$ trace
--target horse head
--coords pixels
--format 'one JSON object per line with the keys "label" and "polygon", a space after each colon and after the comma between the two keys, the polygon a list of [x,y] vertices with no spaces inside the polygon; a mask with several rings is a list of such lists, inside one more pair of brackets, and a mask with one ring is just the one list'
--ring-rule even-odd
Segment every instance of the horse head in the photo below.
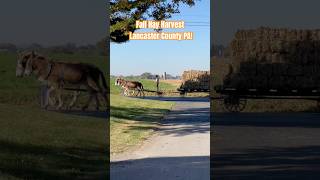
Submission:
{"label": "horse head", "polygon": [[27,66],[28,62],[36,56],[34,51],[30,52],[18,53],[17,63],[16,68],[16,77],[22,77],[25,73]]}
{"label": "horse head", "polygon": [[34,59],[38,56],[37,55],[33,50],[31,53],[29,53],[26,63],[25,69],[24,71],[24,75],[28,76],[32,74],[31,73],[33,72],[33,63]]}

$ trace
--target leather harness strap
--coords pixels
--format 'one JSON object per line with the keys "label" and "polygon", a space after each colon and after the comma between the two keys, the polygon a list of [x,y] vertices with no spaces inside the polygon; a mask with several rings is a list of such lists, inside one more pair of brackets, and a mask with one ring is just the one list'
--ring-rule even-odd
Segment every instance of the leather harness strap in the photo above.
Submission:
{"label": "leather harness strap", "polygon": [[45,78],[46,81],[49,77],[52,71],[53,64],[50,62],[48,62],[47,73],[46,77]]}

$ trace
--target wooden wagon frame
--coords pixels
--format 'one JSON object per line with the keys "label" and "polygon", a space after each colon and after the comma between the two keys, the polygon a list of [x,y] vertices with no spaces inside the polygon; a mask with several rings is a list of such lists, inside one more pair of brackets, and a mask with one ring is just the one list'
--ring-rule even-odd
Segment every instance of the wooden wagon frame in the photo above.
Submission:
{"label": "wooden wagon frame", "polygon": [[288,99],[299,100],[308,100],[317,101],[318,108],[320,108],[320,89],[245,89],[229,88],[225,88],[222,86],[215,86],[214,88],[215,92],[220,94],[220,96],[210,98],[213,100],[218,100],[225,110],[232,112],[240,112],[244,110],[247,104],[247,99],[280,99],[284,100]]}

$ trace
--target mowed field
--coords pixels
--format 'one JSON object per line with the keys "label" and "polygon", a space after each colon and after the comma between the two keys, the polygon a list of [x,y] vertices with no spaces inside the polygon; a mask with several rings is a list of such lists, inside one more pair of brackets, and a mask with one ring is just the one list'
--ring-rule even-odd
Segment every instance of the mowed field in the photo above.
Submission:
{"label": "mowed field", "polygon": [[[111,108],[110,129],[110,139],[111,137],[110,147],[111,155],[118,154],[132,149],[139,146],[145,140],[152,135],[154,131],[158,126],[158,124],[165,115],[167,113],[168,113],[174,104],[171,102],[166,102],[154,100],[141,99],[139,98],[125,97],[120,95],[120,87],[114,85],[115,79],[111,79],[110,84],[111,94],[110,101]],[[155,90],[155,82],[151,80],[135,79],[143,83],[145,89],[151,89]],[[161,88],[170,90],[176,88],[175,86],[167,83],[162,83]]]}
{"label": "mowed field", "polygon": [[[0,135],[0,179],[10,179],[14,180],[31,179],[106,179],[108,173],[106,169],[108,161],[108,141],[107,137],[108,129],[107,117],[97,116],[93,113],[83,113],[80,115],[75,115],[42,110],[39,105],[39,89],[40,83],[33,77],[15,78],[15,70],[17,54],[0,53],[0,124],[1,128]],[[51,54],[49,58],[65,61],[85,62],[95,64],[103,70],[107,68],[105,64],[106,57],[99,56],[56,54]]]}

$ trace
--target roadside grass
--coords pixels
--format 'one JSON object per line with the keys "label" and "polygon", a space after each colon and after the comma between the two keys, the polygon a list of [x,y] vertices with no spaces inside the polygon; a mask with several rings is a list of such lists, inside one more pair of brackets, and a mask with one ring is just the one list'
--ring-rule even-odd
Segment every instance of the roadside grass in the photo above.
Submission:
{"label": "roadside grass", "polygon": [[[107,179],[107,174],[108,152],[109,142],[107,138],[108,128],[107,117],[95,117],[91,114],[83,113],[80,115],[67,114],[41,110],[39,103],[39,91],[40,83],[33,77],[16,78],[15,73],[17,55],[10,53],[0,53],[0,125],[1,129],[0,138],[0,179],[11,179],[15,180],[32,179]],[[49,55],[49,57],[55,60],[85,62],[97,65],[102,70],[106,69],[105,57],[75,54],[76,55],[64,54]]]}
{"label": "roadside grass", "polygon": [[111,106],[110,129],[110,146],[111,154],[115,154],[123,152],[141,144],[144,140],[150,136],[158,126],[158,122],[159,123],[166,113],[168,113],[174,104],[175,103],[169,102],[165,102],[153,100],[146,100],[142,99],[125,97],[118,95],[111,95]]}
{"label": "roadside grass", "polygon": [[[170,102],[166,102],[154,100],[148,100],[144,99],[136,98],[125,97],[120,95],[120,87],[115,85],[115,80],[113,77],[110,81],[110,87],[111,91],[110,102],[111,109],[110,120],[110,148],[111,154],[116,154],[124,152],[129,150],[140,145],[146,139],[151,136],[154,131],[158,126],[158,124],[165,115],[165,114],[169,112],[174,104],[175,103]],[[155,82],[150,80],[140,79],[134,79],[143,83],[145,89],[155,90]],[[175,88],[175,86],[166,83],[162,83],[161,87],[169,90]]]}
{"label": "roadside grass", "polygon": [[[137,81],[141,82],[146,90],[156,91],[156,82],[152,80],[144,79],[136,79],[124,78],[127,80]],[[175,91],[177,90],[177,86],[176,85],[160,81],[159,87],[160,89],[160,91]],[[121,88],[119,86],[115,86],[115,78],[111,78],[110,81],[110,88],[111,94],[120,94],[120,92]]]}
{"label": "roadside grass", "polygon": [[38,108],[16,105],[0,104],[0,124],[1,128],[0,139],[0,179],[4,178],[21,180],[26,179],[103,179],[107,177],[106,165],[108,162],[107,154],[108,150],[107,129],[107,122],[105,118],[100,118],[80,116],[44,111]]}

